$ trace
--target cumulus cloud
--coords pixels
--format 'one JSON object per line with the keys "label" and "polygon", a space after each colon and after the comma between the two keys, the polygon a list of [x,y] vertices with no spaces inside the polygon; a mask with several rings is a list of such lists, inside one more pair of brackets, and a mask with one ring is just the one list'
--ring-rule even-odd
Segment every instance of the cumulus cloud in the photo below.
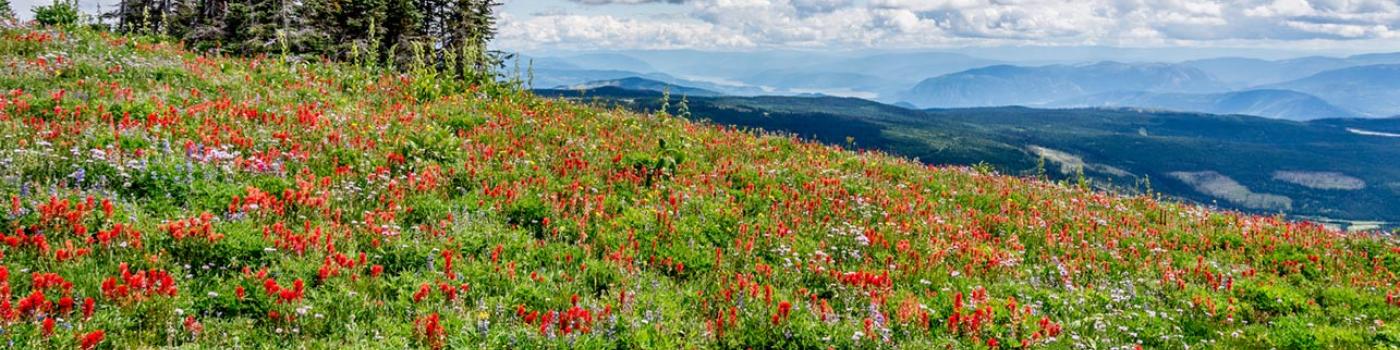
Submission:
{"label": "cumulus cloud", "polygon": [[584,48],[591,47],[668,49],[687,48],[703,48],[752,47],[756,44],[747,37],[710,23],[645,19],[618,18],[611,16],[592,16],[561,14],[554,14],[525,18],[516,18],[510,15],[503,15],[500,21],[502,25],[498,37],[519,49],[530,49],[542,47]]}
{"label": "cumulus cloud", "polygon": [[626,48],[683,47],[704,48],[938,46],[969,43],[980,44],[1024,43],[1058,45],[1134,45],[1173,42],[1334,40],[1343,41],[1400,39],[1400,2],[1391,0],[916,0],[568,0],[578,4],[615,5],[663,2],[676,4],[674,18],[619,18],[607,15],[579,15],[561,14],[503,19],[503,40],[514,45],[535,45]]}

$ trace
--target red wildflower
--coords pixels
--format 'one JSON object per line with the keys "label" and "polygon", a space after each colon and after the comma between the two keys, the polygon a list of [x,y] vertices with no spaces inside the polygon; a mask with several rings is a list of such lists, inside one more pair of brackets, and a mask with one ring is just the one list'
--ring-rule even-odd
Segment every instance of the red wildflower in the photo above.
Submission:
{"label": "red wildflower", "polygon": [[96,330],[86,334],[81,337],[80,345],[80,349],[87,350],[95,349],[104,339],[106,333],[102,330]]}
{"label": "red wildflower", "polygon": [[185,330],[196,336],[203,332],[203,325],[194,318],[194,316],[187,316],[183,323]]}
{"label": "red wildflower", "polygon": [[74,307],[75,303],[74,299],[70,296],[64,296],[60,298],[58,305],[60,313],[68,313],[72,311]]}
{"label": "red wildflower", "polygon": [[84,301],[82,311],[84,319],[90,318],[94,312],[95,308],[95,299],[91,297],[87,297]]}
{"label": "red wildflower", "polygon": [[414,322],[425,342],[431,349],[439,349],[444,346],[445,336],[445,328],[441,325],[438,313],[432,313]]}
{"label": "red wildflower", "polygon": [[430,292],[430,285],[427,283],[423,283],[420,287],[418,291],[413,295],[414,302],[420,302],[428,296]]}

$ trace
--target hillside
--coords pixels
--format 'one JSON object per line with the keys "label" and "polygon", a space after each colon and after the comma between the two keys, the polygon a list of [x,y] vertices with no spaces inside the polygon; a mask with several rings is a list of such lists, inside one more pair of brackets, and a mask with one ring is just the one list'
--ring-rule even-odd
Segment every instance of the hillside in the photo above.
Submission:
{"label": "hillside", "polygon": [[1352,67],[1322,72],[1311,76],[1292,81],[1271,85],[1267,88],[1286,89],[1308,93],[1323,98],[1334,104],[1360,112],[1370,117],[1386,117],[1400,115],[1400,64],[1389,64]]}
{"label": "hillside", "polygon": [[1132,107],[1180,111],[1188,111],[1217,114],[1236,114],[1258,116],[1270,118],[1302,121],[1320,119],[1353,118],[1360,116],[1354,113],[1333,105],[1315,96],[1293,91],[1260,89],[1210,94],[1160,93],[1136,92],[1112,92],[1068,99],[1054,102],[1046,105],[1054,107]]}
{"label": "hillside", "polygon": [[719,93],[713,91],[676,85],[643,78],[632,77],[619,79],[594,81],[568,86],[557,87],[556,89],[565,90],[586,90],[609,87],[631,90],[637,90],[658,92],[675,94],[679,96],[719,96]]}
{"label": "hillside", "polygon": [[[0,260],[0,335],[16,348],[584,348],[1031,348],[1120,347],[1318,348],[1400,346],[1400,312],[1395,303],[1400,248],[1384,237],[1338,233],[1315,225],[1101,192],[966,167],[934,167],[876,152],[857,153],[787,137],[543,98],[504,84],[463,85],[421,64],[402,74],[318,61],[200,56],[169,44],[84,31],[64,32],[19,28],[0,31],[0,197],[8,198]],[[902,108],[849,104],[898,117]]]}
{"label": "hillside", "polygon": [[[856,147],[881,150],[935,164],[975,165],[984,162],[1008,173],[1029,175],[1043,172],[1054,178],[1073,179],[1080,168],[1100,186],[1128,191],[1144,191],[1144,180],[1150,181],[1152,189],[1172,197],[1264,214],[1285,213],[1300,217],[1400,222],[1400,208],[1390,204],[1400,200],[1400,164],[1387,160],[1400,158],[1400,138],[1379,136],[1365,131],[1392,132],[1384,120],[1322,120],[1304,123],[1256,117],[1129,109],[1036,109],[1019,107],[913,110],[858,99],[821,97],[717,97],[688,99],[693,116],[718,123],[786,132],[840,146],[854,140]],[[584,92],[585,99],[611,101],[635,110],[658,110],[662,100],[660,94],[616,89],[601,89]],[[1310,179],[1342,179],[1361,186],[1334,188],[1295,179],[1297,174]],[[1218,185],[1201,184],[1185,174],[1210,173],[1221,174]],[[543,95],[577,97],[579,91],[538,91]]]}
{"label": "hillside", "polygon": [[1200,93],[1222,91],[1226,86],[1201,70],[1181,65],[1137,63],[1100,62],[1092,64],[1030,67],[1003,65],[973,69],[926,79],[904,94],[901,99],[927,108],[951,108],[1022,105],[1027,106],[1049,103],[1070,98],[1116,91],[1181,92]]}
{"label": "hillside", "polygon": [[1278,83],[1299,79],[1327,71],[1359,66],[1385,64],[1400,64],[1400,54],[1388,53],[1384,54],[1370,54],[1345,57],[1304,57],[1280,60],[1270,60],[1230,57],[1195,60],[1183,62],[1181,64],[1202,70],[1226,82],[1241,88]]}

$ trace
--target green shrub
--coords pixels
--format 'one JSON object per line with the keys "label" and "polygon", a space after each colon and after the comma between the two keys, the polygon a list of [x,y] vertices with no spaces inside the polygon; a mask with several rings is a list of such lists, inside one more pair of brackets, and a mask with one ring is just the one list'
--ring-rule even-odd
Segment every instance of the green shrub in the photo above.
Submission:
{"label": "green shrub", "polygon": [[67,27],[78,23],[79,17],[79,12],[76,2],[71,2],[59,0],[55,0],[52,5],[36,7],[33,11],[36,20],[41,24],[51,26],[62,26]]}

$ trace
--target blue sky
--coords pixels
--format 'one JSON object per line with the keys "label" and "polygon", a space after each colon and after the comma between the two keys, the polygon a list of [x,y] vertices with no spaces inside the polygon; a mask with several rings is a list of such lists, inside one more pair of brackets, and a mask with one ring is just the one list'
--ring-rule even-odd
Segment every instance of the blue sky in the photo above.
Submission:
{"label": "blue sky", "polygon": [[835,49],[849,50],[1021,46],[1078,46],[1156,48],[1241,48],[1335,52],[1400,51],[1400,1],[1394,0],[510,0],[503,10],[500,46],[523,51],[561,49],[664,49],[679,48],[757,50],[780,48]]}
{"label": "blue sky", "polygon": [[[1342,53],[1359,52],[1400,51],[1400,1],[1394,0],[504,0],[498,48],[520,51],[659,49],[739,50],[796,49],[928,49],[970,47],[1075,46],[1152,48],[1247,48]],[[29,17],[29,8],[52,0],[10,0],[22,16]],[[81,0],[84,9],[112,8],[119,0]]]}

